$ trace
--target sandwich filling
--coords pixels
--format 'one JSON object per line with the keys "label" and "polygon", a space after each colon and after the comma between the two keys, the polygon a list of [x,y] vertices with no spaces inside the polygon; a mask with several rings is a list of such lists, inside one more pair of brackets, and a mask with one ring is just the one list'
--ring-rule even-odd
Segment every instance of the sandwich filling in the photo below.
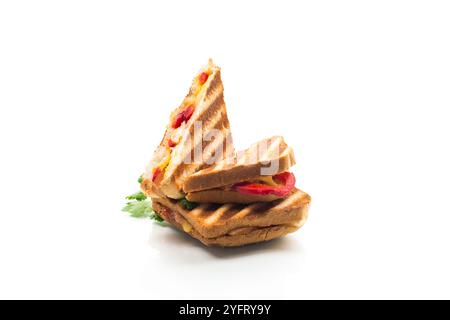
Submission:
{"label": "sandwich filling", "polygon": [[261,177],[255,181],[251,181],[238,183],[233,185],[231,189],[238,192],[238,193],[252,195],[273,195],[278,197],[283,198],[287,196],[291,193],[295,186],[296,180],[294,174],[289,172],[285,172],[273,176],[265,177]]}
{"label": "sandwich filling", "polygon": [[190,120],[196,109],[196,106],[200,100],[201,94],[206,86],[205,85],[213,72],[213,68],[210,63],[208,66],[204,67],[194,80],[189,93],[185,98],[182,103],[171,115],[169,124],[167,127],[164,138],[161,144],[156,150],[150,165],[151,178],[152,182],[157,183],[161,181],[166,169],[171,162],[173,149],[179,144],[187,127]]}
{"label": "sandwich filling", "polygon": [[269,202],[289,197],[289,196],[295,188],[296,178],[291,172],[284,172],[273,176],[263,176],[243,182],[232,184],[226,186],[188,193],[186,196],[187,200],[200,203],[235,203],[248,204],[258,202]]}

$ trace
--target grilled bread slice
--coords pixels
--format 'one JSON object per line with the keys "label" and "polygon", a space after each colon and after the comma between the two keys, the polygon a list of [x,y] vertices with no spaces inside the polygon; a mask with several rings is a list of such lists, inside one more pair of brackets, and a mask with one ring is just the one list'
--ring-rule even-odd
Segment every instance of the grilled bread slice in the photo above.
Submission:
{"label": "grilled bread slice", "polygon": [[141,186],[147,196],[151,197],[155,211],[163,217],[163,219],[207,245],[230,246],[236,246],[265,241],[280,237],[297,230],[306,222],[309,204],[311,200],[308,194],[296,189],[286,199],[278,200],[268,203],[257,203],[249,205],[235,204],[202,204],[192,210],[188,210],[178,201],[167,198],[156,188],[144,182]]}
{"label": "grilled bread slice", "polygon": [[150,181],[158,186],[167,197],[178,199],[185,197],[182,187],[187,177],[215,162],[225,158],[231,157],[234,153],[234,149],[224,97],[220,68],[211,61],[205,66],[195,78],[189,92],[180,107],[173,112],[164,137],[144,175],[144,179]]}
{"label": "grilled bread slice", "polygon": [[281,198],[275,195],[256,195],[244,194],[237,192],[233,190],[225,190],[217,188],[215,189],[207,190],[196,192],[189,193],[186,195],[186,199],[192,202],[201,203],[215,203],[220,204],[233,203],[248,204],[258,202],[270,202]]}
{"label": "grilled bread slice", "polygon": [[220,161],[215,165],[200,171],[187,178],[183,187],[185,193],[194,192],[222,187],[251,180],[258,179],[262,176],[272,176],[282,172],[288,171],[295,163],[295,159],[293,151],[285,142],[283,137],[277,136],[262,140],[254,144],[248,149],[242,152],[237,153],[233,158]]}
{"label": "grilled bread slice", "polygon": [[282,237],[288,234],[296,231],[306,222],[307,214],[307,209],[302,209],[305,210],[300,219],[290,224],[269,226],[265,227],[246,227],[235,230],[227,234],[220,236],[211,238],[207,238],[203,236],[189,225],[181,214],[173,208],[165,206],[156,200],[153,204],[154,210],[166,221],[170,223],[178,229],[187,233],[194,238],[200,241],[206,246],[235,247],[258,243],[267,241]]}
{"label": "grilled bread slice", "polygon": [[253,194],[238,192],[234,186],[239,183],[254,183],[262,185],[278,186],[273,177],[280,173],[288,171],[295,163],[295,159],[293,151],[285,142],[282,137],[277,136],[257,142],[248,149],[235,155],[233,158],[225,159],[213,166],[198,172],[187,178],[183,188],[187,198],[190,201],[202,203],[208,202],[217,203],[238,203],[269,202],[286,197],[288,193],[278,196],[271,194]]}

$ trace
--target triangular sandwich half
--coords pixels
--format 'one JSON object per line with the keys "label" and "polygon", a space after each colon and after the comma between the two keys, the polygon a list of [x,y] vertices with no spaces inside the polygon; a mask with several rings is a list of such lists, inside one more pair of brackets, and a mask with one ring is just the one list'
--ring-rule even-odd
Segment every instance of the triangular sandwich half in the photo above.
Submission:
{"label": "triangular sandwich half", "polygon": [[152,160],[143,177],[144,181],[152,183],[168,197],[174,199],[183,199],[185,195],[182,189],[186,178],[203,168],[207,167],[217,161],[230,157],[234,154],[234,150],[224,97],[220,68],[210,60],[208,64],[200,70],[194,79],[188,94],[179,107],[173,111],[163,139],[155,152]]}

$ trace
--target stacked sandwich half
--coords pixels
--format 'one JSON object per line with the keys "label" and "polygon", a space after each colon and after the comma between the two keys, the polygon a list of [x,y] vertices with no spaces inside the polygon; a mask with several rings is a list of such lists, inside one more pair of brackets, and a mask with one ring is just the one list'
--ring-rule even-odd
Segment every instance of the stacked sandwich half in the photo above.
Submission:
{"label": "stacked sandwich half", "polygon": [[282,137],[274,137],[259,141],[246,150],[235,153],[224,99],[220,68],[210,61],[194,79],[188,94],[180,106],[172,114],[163,139],[156,151],[143,177],[141,187],[146,196],[151,198],[154,209],[162,219],[207,245],[230,246],[237,246],[265,241],[280,237],[299,229],[306,222],[310,197],[295,187],[295,177],[289,170],[295,163],[293,151],[285,142]]}

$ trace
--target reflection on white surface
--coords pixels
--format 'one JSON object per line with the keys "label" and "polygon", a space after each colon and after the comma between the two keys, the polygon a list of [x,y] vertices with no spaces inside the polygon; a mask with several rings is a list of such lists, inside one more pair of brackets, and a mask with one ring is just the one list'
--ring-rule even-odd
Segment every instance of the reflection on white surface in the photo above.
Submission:
{"label": "reflection on white surface", "polygon": [[227,260],[226,259],[242,260],[260,255],[265,255],[270,253],[288,255],[301,255],[302,251],[301,243],[292,237],[288,236],[270,241],[246,246],[232,248],[210,247],[204,245],[199,241],[184,233],[169,226],[161,226],[155,225],[152,229],[149,238],[149,245],[159,253],[162,259],[173,260],[173,262],[191,264],[199,263],[205,259]]}
{"label": "reflection on white surface", "polygon": [[[298,236],[299,232],[283,238],[267,242],[235,248],[208,247],[192,237],[169,226],[163,227],[153,224],[150,233],[148,246],[152,249],[143,277],[142,289],[153,296],[160,298],[195,299],[207,299],[212,297],[225,299],[246,298],[279,298],[288,292],[295,274],[303,269],[305,253],[301,241]],[[158,270],[157,280],[152,273],[146,270]]]}

